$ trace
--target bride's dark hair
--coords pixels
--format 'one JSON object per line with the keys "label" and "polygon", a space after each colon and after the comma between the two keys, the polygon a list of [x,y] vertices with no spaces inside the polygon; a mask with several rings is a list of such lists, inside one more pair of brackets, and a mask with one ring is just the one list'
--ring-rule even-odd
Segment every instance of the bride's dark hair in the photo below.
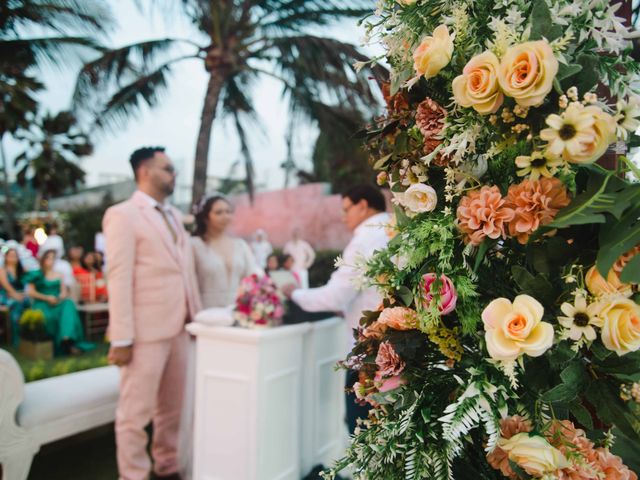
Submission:
{"label": "bride's dark hair", "polygon": [[228,198],[222,194],[218,193],[213,194],[203,198],[198,206],[197,206],[195,214],[195,228],[194,235],[203,238],[206,233],[209,214],[213,205],[219,200],[222,200],[228,204],[231,205],[231,204]]}

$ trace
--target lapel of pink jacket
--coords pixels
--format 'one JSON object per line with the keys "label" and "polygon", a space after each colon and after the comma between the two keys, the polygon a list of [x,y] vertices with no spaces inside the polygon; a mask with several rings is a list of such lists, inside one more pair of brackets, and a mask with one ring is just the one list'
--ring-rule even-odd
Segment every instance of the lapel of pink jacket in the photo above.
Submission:
{"label": "lapel of pink jacket", "polygon": [[[170,232],[161,215],[142,194],[135,192],[132,198],[134,202],[141,210],[143,216],[153,228],[155,232],[159,237],[171,256],[176,262],[179,267],[181,262],[180,263],[178,252],[179,244],[174,242]],[[182,236],[182,232],[177,231],[179,240]]]}

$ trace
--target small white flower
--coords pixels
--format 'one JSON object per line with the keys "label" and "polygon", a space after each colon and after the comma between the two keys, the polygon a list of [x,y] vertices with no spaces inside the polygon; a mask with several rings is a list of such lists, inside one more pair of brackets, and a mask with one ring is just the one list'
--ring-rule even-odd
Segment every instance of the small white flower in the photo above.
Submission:
{"label": "small white flower", "polygon": [[617,123],[617,136],[627,141],[628,136],[628,132],[635,132],[640,126],[640,103],[637,98],[632,98],[627,102],[621,101],[617,103],[617,112],[614,118]]}
{"label": "small white flower", "polygon": [[566,302],[561,305],[561,311],[567,316],[559,316],[558,320],[561,325],[567,329],[567,337],[575,341],[580,341],[583,337],[588,341],[593,341],[596,337],[596,333],[594,327],[598,322],[599,305],[595,303],[588,305],[585,295],[577,295],[573,304]]}

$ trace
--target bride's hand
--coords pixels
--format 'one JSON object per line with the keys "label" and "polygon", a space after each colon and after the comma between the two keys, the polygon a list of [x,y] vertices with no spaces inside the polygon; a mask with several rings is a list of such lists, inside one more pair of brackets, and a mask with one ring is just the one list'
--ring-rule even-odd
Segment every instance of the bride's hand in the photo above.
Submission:
{"label": "bride's hand", "polygon": [[290,284],[284,285],[281,289],[282,293],[288,298],[290,299],[291,297],[292,292],[298,288],[298,286],[292,283]]}

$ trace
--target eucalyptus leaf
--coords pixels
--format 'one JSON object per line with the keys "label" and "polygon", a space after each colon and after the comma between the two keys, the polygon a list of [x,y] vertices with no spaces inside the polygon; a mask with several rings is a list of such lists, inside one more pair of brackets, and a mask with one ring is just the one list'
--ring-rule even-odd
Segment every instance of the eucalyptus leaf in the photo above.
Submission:
{"label": "eucalyptus leaf", "polygon": [[389,160],[393,155],[392,153],[379,158],[373,165],[374,170],[380,170]]}
{"label": "eucalyptus leaf", "polygon": [[407,307],[411,305],[413,301],[413,294],[412,292],[408,287],[404,286],[400,286],[400,287],[396,289],[396,293],[398,296]]}

